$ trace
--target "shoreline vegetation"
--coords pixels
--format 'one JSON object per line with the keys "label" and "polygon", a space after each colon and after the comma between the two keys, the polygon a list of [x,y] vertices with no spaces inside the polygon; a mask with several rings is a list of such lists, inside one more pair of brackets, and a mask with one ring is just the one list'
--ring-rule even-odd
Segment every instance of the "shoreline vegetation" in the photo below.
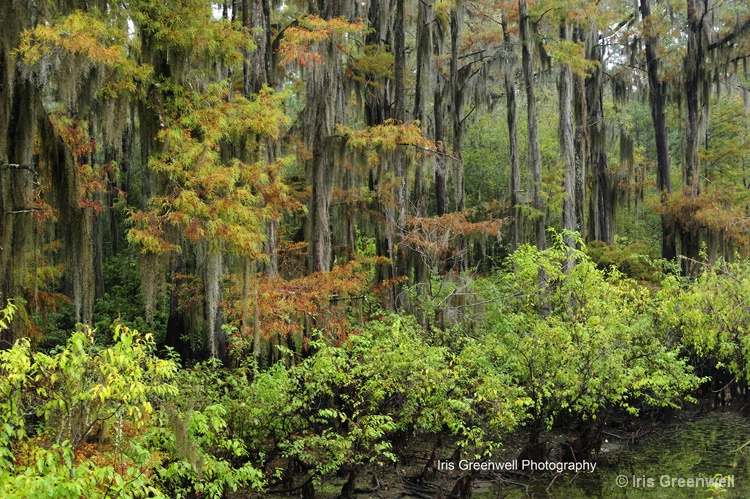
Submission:
{"label": "shoreline vegetation", "polygon": [[[555,244],[542,252],[531,246],[521,246],[495,275],[470,280],[476,306],[465,322],[446,329],[423,326],[416,317],[373,309],[345,341],[333,343],[318,330],[301,353],[279,346],[281,359],[267,368],[258,368],[251,356],[231,367],[214,360],[183,367],[174,351],[158,354],[155,338],[116,324],[113,339],[99,343],[102,335],[84,326],[63,345],[43,353],[26,338],[0,353],[3,393],[13,394],[3,406],[3,492],[10,497],[30,491],[59,494],[90,488],[108,497],[112,486],[127,497],[148,494],[220,496],[231,491],[253,494],[299,493],[309,497],[335,474],[346,478],[339,493],[355,496],[359,478],[409,462],[403,452],[421,438],[434,444],[419,476],[428,484],[438,474],[460,473],[450,489],[453,496],[469,494],[478,472],[486,471],[511,436],[526,435],[518,454],[503,460],[501,464],[532,463],[539,470],[597,474],[603,442],[621,433],[634,440],[650,431],[638,426],[693,406],[700,400],[717,408],[746,404],[746,363],[734,345],[745,337],[722,333],[722,325],[750,320],[742,307],[750,275],[748,262],[724,263],[694,279],[666,271],[657,286],[634,281],[613,268],[600,269],[583,250],[575,252],[576,267],[564,269],[571,252],[559,235]],[[543,293],[537,291],[538,268],[544,268],[549,280]],[[566,437],[552,446],[546,436],[567,427]],[[3,327],[12,322],[13,304],[3,312]],[[714,389],[723,371],[730,381]],[[454,456],[438,459],[448,450]]]}

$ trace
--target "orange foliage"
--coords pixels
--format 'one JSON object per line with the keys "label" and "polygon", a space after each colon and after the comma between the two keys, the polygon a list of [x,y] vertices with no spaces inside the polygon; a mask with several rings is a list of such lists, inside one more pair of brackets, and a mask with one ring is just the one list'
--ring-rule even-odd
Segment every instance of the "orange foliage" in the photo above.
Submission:
{"label": "orange foliage", "polygon": [[366,27],[363,21],[351,23],[341,18],[335,18],[328,20],[312,15],[306,15],[299,20],[297,24],[286,28],[278,51],[280,63],[286,65],[295,62],[301,66],[305,67],[322,62],[322,53],[318,51],[318,45],[324,42],[335,40],[337,36],[341,37],[348,34],[364,34]]}
{"label": "orange foliage", "polygon": [[445,262],[454,255],[460,249],[461,243],[474,239],[485,240],[490,237],[500,238],[504,223],[503,219],[493,218],[491,212],[486,220],[471,221],[471,217],[476,215],[475,211],[471,210],[449,213],[439,217],[411,217],[407,219],[407,232],[402,243],[422,255],[427,265],[437,269],[441,262]]}
{"label": "orange foliage", "polygon": [[100,213],[105,209],[105,205],[98,200],[108,189],[108,177],[116,172],[117,166],[111,162],[103,165],[87,162],[97,145],[95,139],[90,135],[87,121],[74,118],[61,111],[56,111],[50,115],[51,122],[60,136],[73,153],[79,173],[81,182],[81,190],[79,194],[79,207],[84,208],[91,208],[93,212]]}
{"label": "orange foliage", "polygon": [[662,206],[661,212],[666,214],[683,230],[695,233],[700,228],[723,231],[730,238],[747,238],[750,233],[750,218],[745,207],[735,201],[728,190],[711,189],[697,196],[691,196],[678,193],[670,197]]}
{"label": "orange foliage", "polygon": [[[329,272],[321,272],[290,280],[265,277],[258,279],[258,309],[262,337],[268,339],[278,335],[282,337],[291,336],[302,337],[306,323],[311,329],[319,329],[329,338],[339,341],[344,340],[352,331],[352,325],[347,315],[355,301],[363,300],[371,280],[371,266],[375,263],[375,259],[358,259],[335,267]],[[236,331],[231,340],[233,350],[245,350],[252,340],[252,330]],[[232,302],[228,303],[227,313],[238,321],[239,317],[238,311],[242,309],[241,298],[235,298]],[[238,297],[241,283],[237,282],[230,293]]]}

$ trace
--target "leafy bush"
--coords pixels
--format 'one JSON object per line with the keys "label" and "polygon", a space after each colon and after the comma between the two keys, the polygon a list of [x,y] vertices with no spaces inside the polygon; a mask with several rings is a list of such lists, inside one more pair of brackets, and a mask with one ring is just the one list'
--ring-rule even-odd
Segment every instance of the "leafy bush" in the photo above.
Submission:
{"label": "leafy bush", "polygon": [[227,379],[234,380],[235,384],[242,381],[239,373],[220,369],[217,361],[211,361],[179,372],[176,382],[180,396],[172,398],[160,412],[148,439],[149,447],[159,452],[162,457],[160,468],[154,477],[154,483],[172,498],[201,497],[222,498],[228,490],[236,491],[246,487],[261,489],[264,485],[263,473],[253,464],[246,442],[235,435],[237,429],[230,424],[228,404],[237,393],[227,389]]}
{"label": "leafy bush", "polygon": [[[481,342],[485,357],[492,357],[494,365],[508,373],[524,391],[530,401],[529,410],[533,422],[531,440],[535,443],[539,426],[552,425],[560,413],[571,414],[584,421],[594,422],[607,408],[619,407],[637,415],[641,405],[676,406],[682,398],[687,398],[700,382],[685,359],[680,356],[680,346],[659,335],[655,322],[659,307],[648,288],[636,285],[613,268],[603,271],[583,252],[569,250],[559,235],[551,248],[541,252],[530,246],[521,247],[508,259],[508,270],[481,284],[486,301],[486,330]],[[566,273],[568,258],[575,259],[575,265]],[[546,282],[539,279],[546,275]]]}
{"label": "leafy bush", "polygon": [[[0,405],[0,494],[4,497],[106,497],[119,495],[163,497],[149,482],[148,474],[152,468],[151,454],[141,446],[142,429],[153,410],[152,401],[177,394],[171,382],[177,367],[173,361],[157,359],[153,354],[155,345],[152,336],[143,336],[120,325],[114,328],[114,344],[107,348],[96,347],[92,330],[84,329],[73,334],[65,345],[50,355],[31,352],[29,340],[18,340],[11,349],[0,352],[0,391],[3,395]],[[34,429],[29,427],[35,417],[39,423]]]}
{"label": "leafy bush", "polygon": [[665,279],[659,297],[661,304],[658,323],[662,329],[684,345],[695,357],[696,362],[727,372],[736,379],[745,381],[750,378],[750,364],[746,356],[750,349],[750,260],[741,260],[734,263],[718,262],[715,266],[708,268],[694,280],[672,276]]}

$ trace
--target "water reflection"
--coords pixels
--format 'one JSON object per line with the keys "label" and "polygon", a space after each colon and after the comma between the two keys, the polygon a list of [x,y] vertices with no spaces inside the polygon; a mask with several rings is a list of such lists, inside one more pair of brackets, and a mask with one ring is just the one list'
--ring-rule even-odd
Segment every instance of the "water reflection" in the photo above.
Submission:
{"label": "water reflection", "polygon": [[582,498],[658,497],[663,498],[703,498],[714,497],[714,491],[707,486],[707,478],[727,477],[722,484],[724,492],[716,497],[750,498],[750,445],[739,452],[734,452],[750,439],[750,422],[744,416],[728,413],[712,413],[709,417],[670,428],[635,443],[608,441],[604,446],[594,473],[562,473],[550,484],[555,475],[545,474],[534,475],[526,487],[508,484],[503,489],[495,488],[474,495],[483,498],[504,496],[509,498],[542,497],[569,499]]}

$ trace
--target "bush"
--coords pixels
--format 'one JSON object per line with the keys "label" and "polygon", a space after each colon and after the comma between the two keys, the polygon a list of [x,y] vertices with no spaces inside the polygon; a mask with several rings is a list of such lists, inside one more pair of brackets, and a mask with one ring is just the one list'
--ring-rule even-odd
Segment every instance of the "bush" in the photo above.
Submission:
{"label": "bush", "polygon": [[[141,445],[142,430],[153,410],[153,401],[176,394],[176,388],[170,383],[177,369],[175,362],[155,358],[153,337],[143,336],[122,326],[115,326],[113,346],[101,349],[95,344],[93,332],[86,328],[73,334],[65,345],[49,355],[31,352],[29,340],[18,340],[11,349],[0,352],[0,429],[0,492],[3,497],[107,497],[117,495],[162,497],[149,482],[148,474],[152,469],[151,455]],[[30,425],[36,419],[36,428]]]}
{"label": "bush", "polygon": [[[550,427],[561,413],[570,414],[592,426],[607,408],[622,408],[635,415],[643,405],[676,406],[694,390],[700,381],[680,353],[680,347],[658,333],[655,320],[660,307],[648,288],[637,285],[613,268],[602,270],[582,251],[570,251],[559,235],[551,248],[541,252],[530,246],[521,247],[507,261],[508,270],[480,284],[486,303],[485,332],[481,340],[485,361],[503,370],[516,381],[530,401],[531,441],[535,444],[541,427]],[[575,266],[565,271],[569,257],[575,261]]]}

